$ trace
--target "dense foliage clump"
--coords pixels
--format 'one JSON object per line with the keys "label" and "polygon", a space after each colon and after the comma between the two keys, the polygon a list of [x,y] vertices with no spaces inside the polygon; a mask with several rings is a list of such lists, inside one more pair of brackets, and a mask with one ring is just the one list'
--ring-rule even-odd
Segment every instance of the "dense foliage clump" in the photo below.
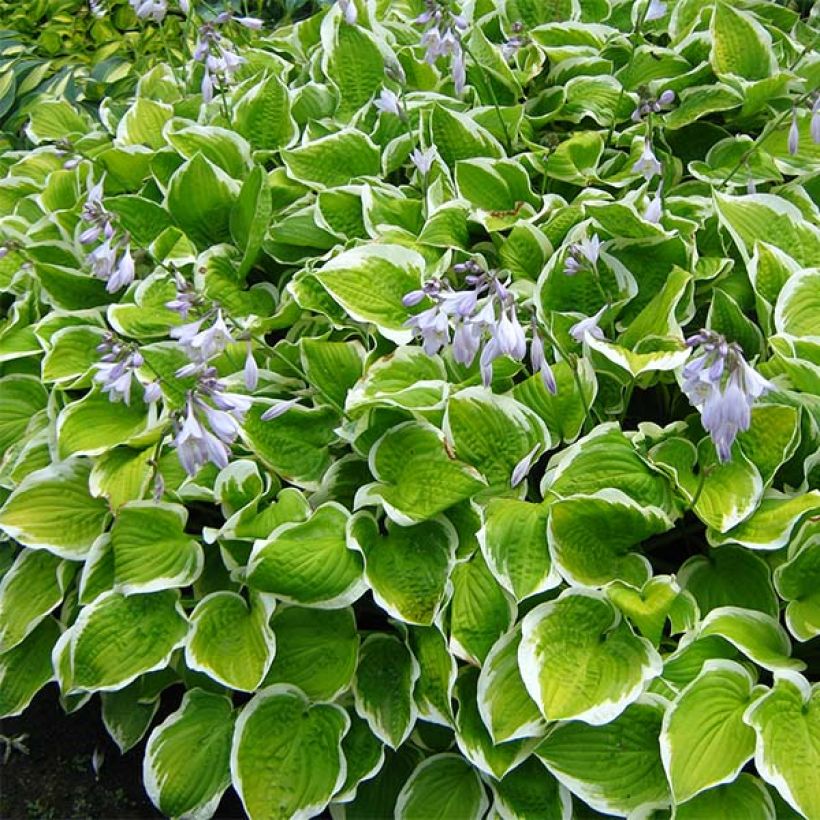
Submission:
{"label": "dense foliage clump", "polygon": [[718,0],[342,0],[329,4],[168,0],[0,1],[0,140],[0,451],[0,715],[19,715],[43,686],[56,681],[66,711],[100,707],[110,734],[123,751],[147,737],[143,780],[164,815],[209,817],[231,786],[252,818],[297,817],[535,817],[820,818],[820,501],[820,62],[817,15],[801,4]]}

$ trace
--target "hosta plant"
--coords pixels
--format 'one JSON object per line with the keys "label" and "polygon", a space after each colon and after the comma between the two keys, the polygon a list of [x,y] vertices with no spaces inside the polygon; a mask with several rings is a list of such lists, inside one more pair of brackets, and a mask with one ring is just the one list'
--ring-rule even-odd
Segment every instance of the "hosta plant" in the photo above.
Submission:
{"label": "hosta plant", "polygon": [[[165,816],[209,817],[231,787],[251,817],[560,818],[601,814],[637,818],[820,818],[820,489],[820,62],[817,17],[805,4],[717,0],[426,0],[208,4],[168,0],[62,2],[39,36],[41,48],[69,54],[31,67],[11,44],[33,36],[29,21],[8,18],[0,101],[6,119],[0,183],[0,501],[0,715],[19,715],[45,685],[58,685],[65,711],[97,708],[122,751],[144,742],[144,786]],[[123,36],[116,58],[100,45],[100,31]]]}

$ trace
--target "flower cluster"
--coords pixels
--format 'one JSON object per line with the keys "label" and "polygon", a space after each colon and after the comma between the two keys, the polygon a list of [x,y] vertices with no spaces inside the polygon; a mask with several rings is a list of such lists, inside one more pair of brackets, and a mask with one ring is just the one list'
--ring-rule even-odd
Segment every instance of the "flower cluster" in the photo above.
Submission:
{"label": "flower cluster", "polygon": [[461,95],[466,85],[466,68],[465,53],[461,41],[461,34],[467,27],[467,20],[460,15],[454,15],[436,0],[426,0],[426,10],[413,22],[426,27],[420,43],[426,48],[425,61],[432,66],[440,57],[452,56],[451,70],[456,93]]}
{"label": "flower cluster", "polygon": [[211,22],[204,23],[199,29],[198,41],[194,53],[194,59],[204,65],[204,71],[201,83],[201,91],[203,99],[206,103],[211,102],[214,96],[215,81],[221,89],[231,84],[236,73],[246,60],[236,52],[234,43],[220,31],[223,26],[232,21],[248,29],[257,30],[262,27],[263,22],[257,18],[236,16],[229,12],[222,12]]}
{"label": "flower cluster", "polygon": [[[156,23],[161,23],[164,19],[168,12],[168,4],[167,0],[128,0],[137,17],[142,20],[150,20]],[[178,5],[183,14],[188,14],[189,10],[189,0],[178,0]]]}
{"label": "flower cluster", "polygon": [[97,371],[94,376],[94,381],[100,384],[103,392],[107,394],[110,401],[115,402],[121,401],[126,405],[130,404],[132,386],[134,381],[144,389],[143,399],[147,403],[153,403],[159,399],[161,392],[158,382],[151,382],[145,385],[137,379],[136,372],[144,363],[144,359],[138,350],[117,340],[112,334],[107,334],[103,341],[96,348],[102,355],[96,366]]}
{"label": "flower cluster", "polygon": [[698,355],[689,361],[684,368],[682,389],[689,400],[700,412],[704,428],[710,435],[714,443],[720,460],[724,462],[730,459],[732,445],[738,433],[748,430],[751,423],[751,408],[755,400],[771,388],[771,384],[752,368],[746,361],[739,345],[712,331],[703,330],[687,339],[687,346],[698,349]]}
{"label": "flower cluster", "polygon": [[521,48],[530,42],[529,37],[526,35],[524,23],[517,21],[511,25],[511,35],[502,45],[502,53],[506,61],[510,61]]}
{"label": "flower cluster", "polygon": [[87,256],[87,260],[91,267],[94,276],[106,282],[106,290],[110,293],[114,293],[131,284],[135,275],[135,266],[130,246],[130,236],[126,233],[117,235],[113,215],[103,206],[103,179],[89,188],[82,214],[83,221],[89,226],[80,234],[79,240],[82,245],[91,245],[103,239]]}
{"label": "flower cluster", "polygon": [[675,99],[675,93],[671,90],[665,90],[656,98],[649,97],[642,94],[640,102],[633,112],[631,117],[634,122],[639,122],[648,115],[662,112],[663,108],[667,107],[673,104]]}
{"label": "flower cluster", "polygon": [[573,243],[568,246],[563,271],[566,276],[573,276],[580,272],[588,270],[596,271],[601,249],[603,244],[596,233],[590,238],[585,238],[579,242]]}
{"label": "flower cluster", "polygon": [[651,138],[647,137],[644,142],[644,144],[640,158],[633,164],[632,168],[633,172],[642,174],[647,181],[651,181],[652,177],[662,174],[662,165],[655,155]]}
{"label": "flower cluster", "polygon": [[[479,363],[483,384],[488,387],[492,378],[492,364],[498,357],[507,356],[521,362],[527,354],[527,338],[517,315],[515,297],[504,283],[494,273],[486,271],[473,260],[453,266],[454,272],[464,276],[469,289],[455,291],[446,280],[433,279],[425,283],[422,288],[408,293],[403,300],[406,307],[412,307],[427,298],[434,302],[433,306],[410,318],[406,323],[422,340],[423,348],[428,355],[434,355],[452,342],[452,354],[455,361],[469,367],[480,352]],[[544,346],[534,322],[530,356],[533,369],[541,373],[545,386],[554,393],[556,386],[552,371],[544,353]]]}
{"label": "flower cluster", "polygon": [[[820,144],[820,92],[815,92],[811,110],[810,133],[812,141],[816,144]],[[799,134],[798,107],[792,108],[792,118],[787,140],[787,146],[789,153],[793,156],[797,154],[799,149]]]}

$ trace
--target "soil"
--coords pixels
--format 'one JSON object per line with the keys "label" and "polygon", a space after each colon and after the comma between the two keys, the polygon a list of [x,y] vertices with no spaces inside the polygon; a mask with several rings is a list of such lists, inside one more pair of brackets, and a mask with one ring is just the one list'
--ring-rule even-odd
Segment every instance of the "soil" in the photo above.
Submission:
{"label": "soil", "polygon": [[[95,699],[73,714],[65,715],[59,703],[57,686],[52,684],[40,692],[23,715],[0,722],[0,734],[10,737],[23,734],[29,736],[23,741],[29,754],[14,750],[3,766],[3,748],[0,742],[0,819],[9,820],[116,820],[130,818],[162,818],[147,797],[142,786],[142,758],[146,739],[122,756],[108,734],[100,717],[99,701]],[[238,797],[229,788],[215,816],[224,820],[245,818]],[[182,692],[170,690],[166,694],[154,724],[176,708]],[[91,766],[95,748],[105,753],[97,776]]]}

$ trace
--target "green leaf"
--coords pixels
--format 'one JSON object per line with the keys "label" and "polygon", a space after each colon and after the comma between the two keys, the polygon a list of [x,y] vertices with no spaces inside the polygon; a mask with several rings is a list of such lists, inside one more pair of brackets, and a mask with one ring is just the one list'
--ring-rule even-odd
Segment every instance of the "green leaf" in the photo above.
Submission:
{"label": "green leaf", "polygon": [[76,560],[84,557],[97,537],[104,531],[108,518],[108,509],[104,500],[92,497],[88,488],[90,465],[85,459],[70,459],[30,473],[11,494],[0,511],[0,528],[9,536],[25,546],[46,549],[62,557]]}
{"label": "green leaf", "polygon": [[445,601],[449,589],[448,581],[455,559],[457,535],[453,525],[445,518],[435,519],[407,527],[399,527],[388,520],[386,536],[381,536],[377,522],[368,514],[357,514],[348,528],[348,544],[363,554],[365,567],[365,578],[372,591],[376,603],[390,615],[408,624],[429,625],[433,623]]}
{"label": "green leaf", "polygon": [[334,796],[334,802],[349,802],[355,798],[359,784],[377,774],[384,764],[385,758],[385,749],[381,742],[373,735],[367,722],[350,713],[351,728],[342,740],[342,752],[348,765],[344,784]]}
{"label": "green leaf", "polygon": [[787,601],[785,616],[786,623],[791,633],[800,641],[810,640],[820,633],[820,542],[815,538],[811,538],[805,545],[793,544],[798,549],[786,562],[777,567],[774,574],[774,581],[778,594]]}
{"label": "green leaf", "polygon": [[702,613],[706,613],[718,607],[733,606],[760,611],[776,617],[778,610],[778,602],[772,584],[771,573],[766,563],[746,549],[730,545],[712,551],[707,555],[694,556],[683,563],[677,574],[680,585],[694,596]]}
{"label": "green leaf", "polygon": [[536,755],[559,782],[597,811],[607,814],[626,815],[669,806],[669,789],[661,762],[659,738],[665,703],[656,696],[647,695],[626,708],[616,719],[602,725],[588,725],[577,720],[556,725],[536,750]]}
{"label": "green leaf", "polygon": [[820,508],[820,490],[813,490],[807,493],[790,496],[771,492],[768,497],[763,499],[758,509],[741,524],[723,533],[718,533],[713,530],[707,530],[708,541],[714,546],[730,543],[735,543],[751,549],[768,550],[777,550],[788,544],[792,532],[797,524],[805,515],[815,515]]}
{"label": "green leaf", "polygon": [[803,661],[791,658],[791,643],[786,632],[776,619],[762,612],[734,607],[721,607],[710,612],[702,622],[699,631],[700,636],[718,635],[729,642],[757,664],[772,671],[789,670],[800,670],[806,667]]}
{"label": "green leaf", "polygon": [[642,635],[650,640],[655,647],[659,646],[666,620],[679,596],[680,588],[674,579],[669,576],[653,576],[639,589],[616,580],[605,589],[608,597],[639,631]]}
{"label": "green leaf", "polygon": [[518,664],[518,652],[521,640],[521,631],[517,628],[502,636],[492,648],[482,664],[477,691],[478,710],[485,725],[496,743],[527,737],[538,737],[544,734],[545,724],[537,706],[527,691],[521,676]]}
{"label": "green leaf", "polygon": [[187,161],[174,173],[169,182],[165,204],[177,224],[201,250],[230,239],[229,223],[231,210],[239,192],[239,185],[222,170],[198,152],[193,158]]}
{"label": "green leaf", "polygon": [[407,647],[395,636],[384,634],[372,634],[364,641],[361,647],[357,669],[353,684],[356,712],[368,722],[372,732],[391,748],[396,749],[407,739],[417,719],[417,710],[413,697],[414,685],[419,676],[419,666]]}
{"label": "green leaf", "polygon": [[815,740],[820,734],[820,685],[811,686],[804,677],[793,672],[782,672],[777,675],[772,689],[748,709],[744,719],[756,732],[755,765],[761,777],[776,788],[787,803],[805,817],[814,817],[820,814],[820,751]]}
{"label": "green leaf", "polygon": [[164,147],[166,143],[163,133],[164,126],[173,116],[174,112],[172,106],[142,97],[137,97],[134,102],[125,113],[117,126],[117,141],[124,145],[144,145],[153,149],[158,149]]}
{"label": "green leaf", "polygon": [[293,606],[280,606],[273,616],[272,625],[276,639],[276,654],[264,684],[285,683],[298,687],[313,701],[333,701],[351,685],[356,666],[360,641],[353,612],[350,608],[330,610],[312,609]]}
{"label": "green leaf", "polygon": [[779,293],[774,312],[774,324],[777,332],[791,336],[820,336],[820,300],[817,293],[820,288],[820,270],[801,270],[787,280]]}
{"label": "green leaf", "polygon": [[477,772],[460,756],[452,754],[438,754],[424,760],[414,771],[403,787],[397,799],[395,813],[396,820],[475,820],[479,820],[487,810],[488,800],[483,786]]}
{"label": "green leaf", "polygon": [[0,379],[0,451],[5,452],[10,446],[23,437],[32,418],[46,406],[47,393],[41,383],[33,377],[24,375],[12,375]]}
{"label": "green leaf", "polygon": [[281,157],[289,175],[298,182],[320,189],[329,188],[350,184],[356,177],[377,176],[380,172],[380,154],[376,145],[361,131],[349,129],[315,139],[297,148],[281,151]]}
{"label": "green leaf", "polygon": [[54,619],[46,618],[23,641],[10,650],[0,654],[0,715],[4,718],[13,717],[22,713],[27,707],[35,695],[45,684],[54,679],[54,671],[52,665],[52,651],[60,635],[60,628]]}
{"label": "green leaf", "polygon": [[127,595],[136,592],[150,592],[191,585],[201,574],[204,564],[203,552],[199,542],[186,535],[184,531],[188,511],[180,505],[149,501],[135,501],[120,508],[111,531],[112,544],[114,555],[116,588]]}
{"label": "green leaf", "polygon": [[193,688],[185,693],[180,708],[152,731],[147,744],[143,766],[143,775],[146,792],[158,810],[168,817],[195,816],[207,817],[213,814],[231,780],[229,765],[234,724],[233,707],[228,697]]}
{"label": "green leaf", "polygon": [[316,509],[306,522],[287,522],[277,527],[267,539],[256,542],[248,564],[247,577],[249,586],[264,592],[272,593],[289,602],[330,609],[345,607],[360,597],[365,589],[360,555],[347,547],[345,534],[349,513],[339,504],[330,501]]}
{"label": "green leaf", "polygon": [[190,616],[192,627],[185,646],[186,663],[190,668],[204,673],[223,685],[236,690],[253,692],[261,685],[274,657],[276,646],[275,636],[268,623],[274,602],[259,595],[252,596],[250,604],[239,594],[226,590],[220,590],[203,597]]}
{"label": "green leaf", "polygon": [[210,125],[190,125],[178,130],[167,130],[166,135],[169,143],[186,159],[191,159],[198,153],[225,172],[234,179],[242,179],[247,175],[252,166],[250,146],[242,137],[234,131]]}
{"label": "green leaf", "polygon": [[762,694],[763,687],[755,687],[753,678],[742,665],[728,660],[708,660],[699,674],[679,695],[664,716],[661,743],[663,761],[676,803],[683,803],[703,791],[719,784],[732,782],[754,753],[754,732],[743,720],[743,715],[748,706]]}
{"label": "green leaf", "polygon": [[503,820],[569,820],[572,816],[572,801],[569,792],[554,778],[550,776],[544,766],[536,756],[532,756],[514,769],[499,781],[489,783],[495,798],[493,808]]}
{"label": "green leaf", "polygon": [[452,694],[456,679],[457,667],[455,659],[448,650],[445,637],[437,626],[409,628],[408,644],[419,666],[419,676],[414,687],[414,698],[420,717],[425,720],[445,726],[452,725],[453,716],[452,707]]}
{"label": "green leaf", "polygon": [[481,665],[498,638],[510,628],[515,620],[516,607],[513,599],[498,583],[490,571],[482,555],[479,551],[468,561],[457,564],[452,573],[453,593],[450,609],[450,648],[454,655],[477,665]]}
{"label": "green leaf", "polygon": [[141,500],[145,494],[152,477],[152,461],[154,454],[154,447],[149,447],[143,450],[138,450],[125,447],[118,447],[103,454],[96,459],[89,480],[90,489],[93,495],[105,498],[114,512],[129,502]]}
{"label": "green leaf", "polygon": [[728,74],[736,75],[752,80],[764,78],[771,74],[773,65],[772,50],[772,39],[763,26],[756,22],[751,15],[724,2],[716,2],[712,16],[710,35],[711,47],[710,61],[713,69],[717,75]]}
{"label": "green leaf", "polygon": [[458,161],[476,157],[502,157],[503,151],[500,144],[492,134],[467,115],[447,109],[435,104],[429,118],[430,145],[435,145],[441,158],[453,169]]}
{"label": "green leaf", "polygon": [[602,593],[585,590],[568,589],[555,600],[538,606],[526,615],[522,622],[522,638],[518,653],[520,672],[527,690],[547,720],[581,720],[592,725],[609,723],[641,695],[648,681],[661,674],[662,660],[648,640],[636,637],[615,608]]}
{"label": "green leaf", "polygon": [[492,487],[505,488],[510,486],[511,476],[516,466],[536,445],[548,451],[551,445],[549,434],[539,416],[524,405],[509,396],[499,396],[482,387],[472,387],[458,392],[449,398],[444,423],[444,431],[453,443],[457,457],[478,469]]}
{"label": "green leaf", "polygon": [[268,227],[272,212],[272,198],[266,175],[262,166],[257,165],[246,178],[230,217],[230,230],[236,244],[244,250],[237,274],[238,279],[244,280],[259,256]]}
{"label": "green leaf", "polygon": [[746,773],[741,773],[734,782],[718,786],[703,792],[685,803],[676,807],[676,819],[681,820],[700,820],[704,818],[737,818],[737,820],[777,820],[778,815],[771,797],[762,781]]}
{"label": "green leaf", "polygon": [[254,85],[239,99],[234,108],[234,122],[237,132],[247,139],[254,150],[274,150],[291,144],[298,137],[298,127],[290,112],[290,102],[287,87],[274,73]]}
{"label": "green leaf", "polygon": [[345,24],[338,15],[332,28],[323,27],[322,67],[325,75],[338,90],[340,101],[339,113],[345,118],[362,108],[379,92],[384,80],[385,59],[374,37],[366,28]]}
{"label": "green leaf", "polygon": [[83,398],[66,406],[59,415],[57,421],[58,450],[61,458],[82,455],[98,455],[112,448],[129,442],[143,434],[156,418],[155,413],[138,398],[132,404],[112,403],[106,394],[94,391]]}
{"label": "green leaf", "polygon": [[356,500],[357,508],[378,502],[382,504],[388,516],[397,523],[404,526],[429,519],[485,487],[484,482],[475,469],[457,459],[449,453],[443,434],[431,425],[418,422],[409,422],[393,427],[378,440],[371,450],[369,461],[371,471],[378,481],[360,488]]}
{"label": "green leaf", "polygon": [[178,592],[168,590],[154,593],[125,596],[115,591],[105,592],[81,610],[77,620],[64,635],[70,652],[70,684],[73,690],[108,691],[123,688],[140,675],[166,666],[173,652],[183,644],[188,628],[188,622],[180,608]]}
{"label": "green leaf", "polygon": [[455,695],[459,703],[455,726],[458,747],[467,759],[480,771],[497,779],[501,778],[528,757],[537,741],[533,739],[517,740],[496,744],[482,720],[478,705],[476,692],[480,670],[468,666],[460,675],[455,690]]}
{"label": "green leaf", "polygon": [[11,567],[4,574],[0,583],[0,653],[7,652],[22,642],[50,612],[62,602],[64,593],[73,573],[73,566],[44,550],[30,550],[24,548],[18,555]]}
{"label": "green leaf", "polygon": [[341,707],[328,704],[312,705],[298,689],[284,684],[277,684],[258,693],[243,709],[236,723],[230,762],[232,780],[248,815],[261,820],[286,817],[302,819],[319,815],[327,805],[335,791],[343,785],[345,778],[345,763],[340,744],[350,725],[350,719]]}
{"label": "green leaf", "polygon": [[344,407],[348,392],[362,375],[364,351],[358,342],[336,342],[304,338],[300,342],[302,365],[308,380],[339,407]]}
{"label": "green leaf", "polygon": [[515,596],[517,602],[560,585],[560,577],[551,562],[547,542],[547,506],[516,499],[502,498],[492,498],[482,510],[482,527],[476,535],[488,566],[500,584]]}
{"label": "green leaf", "polygon": [[408,342],[413,336],[405,323],[409,317],[408,310],[401,301],[408,292],[419,288],[425,265],[423,257],[415,251],[399,245],[387,244],[371,244],[350,249],[331,259],[315,275],[332,298],[356,321],[374,323],[385,337],[399,344]]}
{"label": "green leaf", "polygon": [[620,491],[603,489],[590,496],[579,495],[555,502],[550,508],[548,535],[551,556],[562,576],[574,584],[584,586],[601,586],[617,578],[641,587],[651,573],[646,558],[630,550],[635,545],[648,538],[671,528],[672,523],[662,509],[649,506],[642,507]]}

